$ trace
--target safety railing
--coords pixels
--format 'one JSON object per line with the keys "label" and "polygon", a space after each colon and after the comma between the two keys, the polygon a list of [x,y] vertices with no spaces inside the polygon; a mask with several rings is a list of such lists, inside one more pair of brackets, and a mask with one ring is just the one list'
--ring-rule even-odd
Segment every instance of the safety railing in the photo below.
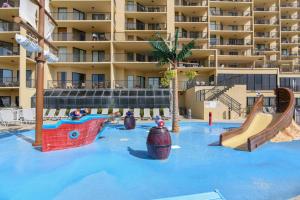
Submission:
{"label": "safety railing", "polygon": [[166,12],[167,10],[167,9],[166,5],[144,5],[138,4],[134,5],[130,4],[127,4],[126,7],[126,11],[129,12],[149,12],[153,13],[160,12]]}
{"label": "safety railing", "polygon": [[89,20],[102,21],[111,20],[111,13],[95,12],[52,12],[51,14],[54,19],[57,20],[78,20],[80,21],[85,20]]}
{"label": "safety railing", "polygon": [[52,36],[53,40],[56,41],[110,41],[111,39],[111,33],[100,32],[90,33],[71,33],[73,32],[67,33],[67,32],[65,33],[53,33]]}
{"label": "safety railing", "polygon": [[110,81],[97,81],[87,80],[83,81],[69,80],[49,80],[48,83],[48,89],[95,89],[106,88],[110,88]]}

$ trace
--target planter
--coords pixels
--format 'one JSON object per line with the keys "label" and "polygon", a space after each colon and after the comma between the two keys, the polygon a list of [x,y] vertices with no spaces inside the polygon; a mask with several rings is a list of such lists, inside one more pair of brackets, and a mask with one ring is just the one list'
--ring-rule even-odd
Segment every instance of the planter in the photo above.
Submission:
{"label": "planter", "polygon": [[149,134],[148,133],[147,144],[148,154],[151,158],[160,160],[167,159],[170,153],[171,147],[171,139],[170,134],[167,128],[163,127],[153,127],[152,129],[151,127]]}
{"label": "planter", "polygon": [[124,125],[127,130],[134,129],[136,125],[136,121],[133,115],[129,115],[129,116],[127,115],[124,119]]}

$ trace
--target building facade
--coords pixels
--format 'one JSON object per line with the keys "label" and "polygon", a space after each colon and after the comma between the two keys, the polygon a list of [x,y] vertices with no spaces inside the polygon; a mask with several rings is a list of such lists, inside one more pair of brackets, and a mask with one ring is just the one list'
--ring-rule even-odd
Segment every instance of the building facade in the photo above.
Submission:
{"label": "building facade", "polygon": [[[151,48],[148,41],[157,33],[169,40],[174,37],[175,30],[179,30],[179,46],[195,39],[195,45],[192,56],[180,65],[178,70],[180,91],[180,106],[184,108],[191,107],[189,102],[194,100],[186,96],[188,88],[195,87],[195,99],[203,89],[213,89],[217,85],[226,85],[232,87],[236,85],[246,85],[245,93],[235,97],[231,102],[235,100],[240,103],[240,107],[251,106],[258,93],[266,95],[265,106],[272,106],[274,102],[273,89],[280,86],[292,88],[300,102],[300,0],[295,0],[119,0],[51,0],[50,5],[52,13],[58,24],[52,36],[53,43],[58,49],[59,63],[48,63],[45,68],[45,88],[49,92],[62,90],[66,91],[75,89],[95,91],[103,89],[152,89],[161,88],[161,80],[165,67],[158,67],[155,59],[151,54]],[[35,68],[34,55],[30,55],[14,41],[14,34],[19,33],[26,35],[26,31],[13,23],[13,18],[18,15],[18,8],[19,2],[15,0],[0,0],[0,90],[1,106],[15,106],[28,107],[32,105],[31,98],[35,92]],[[192,82],[187,79],[185,72],[191,70],[196,71],[198,75]]]}

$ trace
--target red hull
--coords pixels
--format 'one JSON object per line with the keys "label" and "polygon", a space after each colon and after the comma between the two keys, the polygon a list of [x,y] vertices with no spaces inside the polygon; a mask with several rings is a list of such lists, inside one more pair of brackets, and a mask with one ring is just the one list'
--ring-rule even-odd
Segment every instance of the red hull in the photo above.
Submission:
{"label": "red hull", "polygon": [[58,127],[54,128],[44,128],[42,134],[42,151],[44,152],[78,147],[92,143],[96,137],[103,127],[106,119],[102,118],[94,118],[81,123],[61,123]]}

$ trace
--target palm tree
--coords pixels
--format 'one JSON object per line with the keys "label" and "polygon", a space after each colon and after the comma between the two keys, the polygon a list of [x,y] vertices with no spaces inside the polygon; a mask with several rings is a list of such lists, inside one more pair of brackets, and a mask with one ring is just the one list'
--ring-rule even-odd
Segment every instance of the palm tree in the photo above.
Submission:
{"label": "palm tree", "polygon": [[170,42],[164,40],[160,35],[156,35],[151,41],[150,39],[150,44],[153,48],[152,53],[154,57],[158,60],[159,66],[163,66],[167,64],[169,65],[168,70],[172,70],[174,73],[173,72],[172,83],[173,92],[172,99],[172,131],[175,132],[179,132],[180,130],[179,124],[178,121],[179,116],[178,99],[178,87],[177,72],[178,64],[186,59],[190,56],[192,55],[192,51],[191,51],[194,46],[194,40],[184,45],[180,51],[178,51],[178,30],[176,30],[174,40]]}

